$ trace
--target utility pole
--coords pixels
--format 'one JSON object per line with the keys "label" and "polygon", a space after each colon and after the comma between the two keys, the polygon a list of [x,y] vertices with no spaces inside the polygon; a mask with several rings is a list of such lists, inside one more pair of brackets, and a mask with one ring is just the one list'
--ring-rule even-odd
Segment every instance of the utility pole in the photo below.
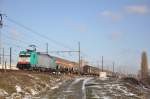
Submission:
{"label": "utility pole", "polygon": [[11,70],[11,66],[12,54],[12,48],[10,46],[10,68]]}
{"label": "utility pole", "polygon": [[115,62],[113,62],[113,74],[115,71],[114,70]]}
{"label": "utility pole", "polygon": [[48,43],[46,43],[46,52],[48,55]]}
{"label": "utility pole", "polygon": [[7,64],[7,60],[4,61],[5,63],[4,62],[5,66],[5,73],[7,69],[6,64],[7,66],[6,62]]}
{"label": "utility pole", "polygon": [[[1,60],[2,52],[1,54],[2,45],[2,39],[1,30],[0,31],[0,65],[1,63],[2,58]],[[3,24],[2,22],[3,18],[2,14],[0,12],[0,29],[2,28]]]}
{"label": "utility pole", "polygon": [[50,51],[50,53],[78,53],[78,63],[79,67],[78,65],[79,71],[80,74],[81,72],[81,53],[80,42],[78,42],[78,50],[74,50],[62,51]]}
{"label": "utility pole", "polygon": [[112,75],[114,76],[115,72],[114,74],[115,70],[114,72],[115,65],[115,62],[113,62],[113,71]]}
{"label": "utility pole", "polygon": [[80,62],[81,58],[80,51],[81,53],[80,48],[80,42],[78,42],[78,47],[79,59],[79,71],[81,74],[81,62],[80,64],[81,60]]}
{"label": "utility pole", "polygon": [[103,55],[102,57],[102,73],[103,71]]}
{"label": "utility pole", "polygon": [[97,63],[99,71],[99,78],[100,76],[100,71],[101,73],[99,62],[98,60]]}
{"label": "utility pole", "polygon": [[6,72],[7,68],[6,64],[7,66],[7,58],[4,62],[5,66],[4,72]]}
{"label": "utility pole", "polygon": [[4,57],[4,47],[3,50],[3,58],[2,56],[3,60],[2,65],[2,69],[4,69],[4,60],[5,62]]}

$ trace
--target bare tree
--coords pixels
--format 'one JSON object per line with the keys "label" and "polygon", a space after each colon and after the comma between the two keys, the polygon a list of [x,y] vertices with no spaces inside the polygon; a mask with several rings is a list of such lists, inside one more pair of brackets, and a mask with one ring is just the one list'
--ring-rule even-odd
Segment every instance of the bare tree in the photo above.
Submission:
{"label": "bare tree", "polygon": [[142,58],[141,65],[141,80],[146,80],[148,77],[148,63],[147,54],[144,50],[144,52],[142,52],[142,55],[141,60]]}

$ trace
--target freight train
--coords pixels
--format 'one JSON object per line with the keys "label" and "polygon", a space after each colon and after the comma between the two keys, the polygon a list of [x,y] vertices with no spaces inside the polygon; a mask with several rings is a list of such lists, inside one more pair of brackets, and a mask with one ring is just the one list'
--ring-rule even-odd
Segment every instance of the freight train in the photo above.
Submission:
{"label": "freight train", "polygon": [[24,51],[20,51],[18,60],[17,67],[18,68],[22,70],[26,69],[27,70],[35,70],[44,71],[48,71],[57,72],[55,71],[64,72],[72,72],[76,73],[78,70],[78,64],[76,62],[72,62],[61,58],[55,57],[45,53],[37,52],[34,50],[26,50]]}
{"label": "freight train", "polygon": [[87,65],[83,66],[79,68],[79,64],[78,63],[63,59],[58,57],[52,56],[48,54],[39,52],[36,52],[36,50],[28,50],[28,49],[24,51],[20,51],[18,60],[17,67],[18,68],[22,70],[33,70],[44,71],[53,72],[70,73],[79,73],[79,72],[83,74],[84,75],[99,75],[99,71],[102,71],[99,68]]}

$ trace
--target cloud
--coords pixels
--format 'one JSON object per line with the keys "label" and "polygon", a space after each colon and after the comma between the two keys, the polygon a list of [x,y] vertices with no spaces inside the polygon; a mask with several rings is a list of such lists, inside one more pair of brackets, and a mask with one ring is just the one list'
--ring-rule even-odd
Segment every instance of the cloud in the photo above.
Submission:
{"label": "cloud", "polygon": [[120,19],[122,17],[118,14],[114,13],[110,11],[104,11],[100,13],[100,15],[106,17],[110,18],[114,21],[116,21]]}
{"label": "cloud", "polygon": [[21,33],[16,30],[16,28],[12,28],[11,30],[11,34],[12,38],[18,40],[20,38],[21,34]]}
{"label": "cloud", "polygon": [[87,24],[81,23],[82,22],[77,22],[73,20],[69,19],[65,19],[64,23],[65,21],[65,25],[68,25],[66,26],[76,31],[81,33],[85,33],[89,31]]}
{"label": "cloud", "polygon": [[148,7],[145,5],[133,5],[131,6],[126,6],[125,9],[127,12],[137,14],[147,14],[149,11]]}
{"label": "cloud", "polygon": [[86,25],[82,24],[77,26],[76,25],[76,29],[80,32],[83,33],[88,32],[88,29]]}
{"label": "cloud", "polygon": [[109,38],[112,40],[119,40],[122,36],[123,34],[120,32],[113,32],[109,34]]}

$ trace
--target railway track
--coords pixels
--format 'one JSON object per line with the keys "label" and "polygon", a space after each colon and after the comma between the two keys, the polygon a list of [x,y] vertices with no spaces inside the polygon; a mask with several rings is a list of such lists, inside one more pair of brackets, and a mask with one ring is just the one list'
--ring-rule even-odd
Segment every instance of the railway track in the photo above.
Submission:
{"label": "railway track", "polygon": [[30,70],[19,70],[5,69],[0,69],[0,73],[20,73],[33,74],[33,73],[36,74],[43,74],[56,75],[81,75],[77,73],[69,73],[65,72],[61,73],[54,72],[44,71]]}

